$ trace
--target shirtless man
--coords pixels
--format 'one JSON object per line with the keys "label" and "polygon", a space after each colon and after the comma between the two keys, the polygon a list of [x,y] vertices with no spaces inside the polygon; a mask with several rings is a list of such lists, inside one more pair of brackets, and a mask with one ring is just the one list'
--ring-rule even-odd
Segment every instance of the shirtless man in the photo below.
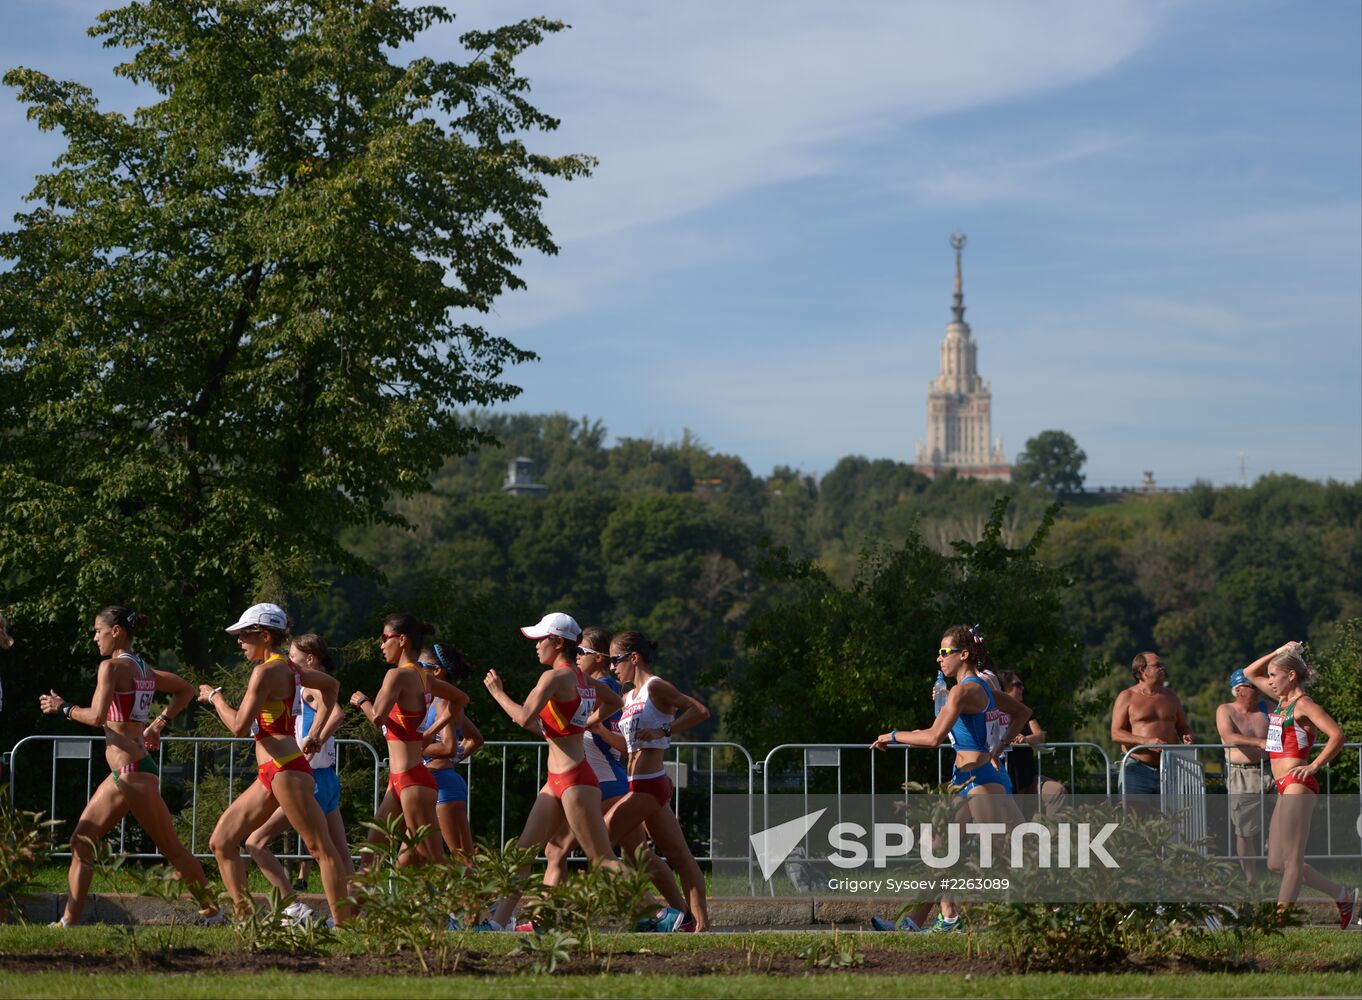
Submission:
{"label": "shirtless man", "polygon": [[[1132,665],[1133,686],[1122,691],[1116,698],[1112,711],[1111,740],[1127,749],[1147,744],[1193,743],[1194,739],[1178,698],[1166,686],[1166,670],[1157,653],[1145,651],[1134,658]],[[1156,795],[1160,793],[1159,770],[1159,750],[1149,748],[1137,751],[1129,758],[1121,774],[1121,786],[1126,795]]]}
{"label": "shirtless man", "polygon": [[1258,691],[1242,670],[1235,670],[1228,679],[1235,700],[1217,706],[1216,722],[1221,742],[1226,744],[1227,780],[1231,818],[1236,833],[1236,851],[1247,882],[1252,885],[1256,879],[1256,861],[1250,856],[1259,853],[1259,840],[1263,827],[1265,793],[1272,790],[1272,771],[1258,763],[1267,759],[1264,747],[1268,729],[1268,710]]}

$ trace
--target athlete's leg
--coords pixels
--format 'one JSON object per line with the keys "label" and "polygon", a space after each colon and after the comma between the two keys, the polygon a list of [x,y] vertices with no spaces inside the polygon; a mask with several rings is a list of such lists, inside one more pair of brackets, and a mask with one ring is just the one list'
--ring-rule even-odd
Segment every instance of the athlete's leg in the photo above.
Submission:
{"label": "athlete's leg", "polygon": [[[388,818],[400,811],[400,803],[391,786],[389,786],[374,816],[373,823],[380,827],[384,825]],[[370,828],[366,837],[366,842],[371,845],[378,845],[386,842],[385,836],[377,830]],[[362,852],[360,868],[367,871],[372,862],[373,854],[366,852]]]}
{"label": "athlete's leg", "polygon": [[69,895],[62,917],[64,923],[74,925],[80,922],[93,874],[94,853],[90,842],[98,843],[128,811],[129,805],[118,789],[111,774],[98,787],[80,816],[70,841],[72,856],[68,874]]}
{"label": "athlete's leg", "polygon": [[274,792],[290,823],[298,833],[308,851],[317,863],[333,921],[339,926],[350,916],[347,880],[336,847],[332,844],[325,815],[315,798],[312,774],[300,771],[282,771],[274,776]]}
{"label": "athlete's leg", "polygon": [[591,863],[622,870],[623,866],[611,848],[612,840],[601,812],[600,788],[596,785],[572,785],[563,791],[561,800],[566,822]]}
{"label": "athlete's leg", "polygon": [[620,839],[621,857],[630,860],[640,856],[655,886],[663,896],[670,907],[683,911],[688,909],[687,901],[677,884],[676,877],[671,867],[648,846],[643,829],[640,825]]}
{"label": "athlete's leg", "polygon": [[148,773],[135,773],[120,777],[119,789],[133,814],[163,856],[177,870],[200,904],[202,913],[206,916],[214,915],[219,908],[213,902],[205,872],[201,863],[183,844],[176,833],[173,820],[162,796],[156,775]]}
{"label": "athlete's leg", "polygon": [[285,896],[293,891],[283,867],[268,846],[278,837],[291,828],[282,808],[278,808],[265,822],[248,836],[245,842],[246,849],[267,880]]}
{"label": "athlete's leg", "polygon": [[[352,876],[355,872],[345,826],[339,808],[326,814],[327,827],[332,844],[337,849],[338,859],[346,876]],[[306,873],[311,860],[304,858],[300,864],[299,869],[299,878],[306,882]]]}
{"label": "athlete's leg", "polygon": [[705,879],[689,848],[679,822],[669,807],[661,807],[645,823],[648,834],[680,878],[688,903],[687,908],[696,921],[696,930],[702,932],[708,929],[708,921]]}
{"label": "athlete's leg", "polygon": [[278,806],[275,796],[258,780],[236,797],[219,819],[210,838],[210,849],[215,857],[226,889],[238,910],[247,910],[253,905],[250,897],[245,864],[240,855],[242,841],[248,834],[266,821]]}
{"label": "athlete's leg", "polygon": [[[413,837],[420,826],[428,826],[431,831],[414,849],[422,861],[437,862],[444,858],[444,845],[441,839],[437,816],[437,788],[423,785],[410,785],[400,792],[400,802],[407,830]],[[398,864],[411,864],[417,859],[403,857]]]}
{"label": "athlete's leg", "polygon": [[[518,848],[525,849],[543,846],[564,821],[564,810],[561,802],[544,787],[540,792],[526,820],[525,826],[517,843]],[[503,927],[509,921],[520,899],[519,894],[499,901],[492,913],[492,920]],[[529,867],[524,867],[519,871],[522,876],[528,873]]]}
{"label": "athlete's leg", "polygon": [[606,826],[612,843],[620,842],[623,837],[643,824],[660,806],[656,798],[643,792],[631,791],[619,799],[605,817]]}

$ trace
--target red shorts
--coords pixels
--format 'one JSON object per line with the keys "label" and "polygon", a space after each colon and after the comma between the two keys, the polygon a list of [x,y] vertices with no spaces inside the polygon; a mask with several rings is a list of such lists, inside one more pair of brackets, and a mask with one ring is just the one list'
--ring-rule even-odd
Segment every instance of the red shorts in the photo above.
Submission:
{"label": "red shorts", "polygon": [[660,805],[665,807],[670,805],[673,793],[673,783],[669,776],[664,774],[640,779],[630,778],[629,783],[630,792],[650,795],[656,799]]}
{"label": "red shorts", "polygon": [[258,767],[258,780],[266,789],[273,796],[272,785],[275,775],[287,771],[298,771],[309,775],[313,773],[312,768],[304,755],[300,753],[286,758],[282,761],[270,760]]}
{"label": "red shorts", "polygon": [[426,787],[438,792],[438,786],[435,778],[428,768],[423,764],[419,764],[403,772],[390,772],[388,786],[395,796],[400,799],[401,792],[408,787]]}
{"label": "red shorts", "polygon": [[1303,780],[1289,773],[1274,781],[1279,796],[1291,785],[1302,784],[1315,794],[1320,794],[1319,784],[1312,774]]}
{"label": "red shorts", "polygon": [[599,788],[599,781],[589,763],[584,760],[567,772],[556,773],[550,771],[547,776],[547,786],[551,794],[560,799],[568,788],[579,786],[589,786]]}

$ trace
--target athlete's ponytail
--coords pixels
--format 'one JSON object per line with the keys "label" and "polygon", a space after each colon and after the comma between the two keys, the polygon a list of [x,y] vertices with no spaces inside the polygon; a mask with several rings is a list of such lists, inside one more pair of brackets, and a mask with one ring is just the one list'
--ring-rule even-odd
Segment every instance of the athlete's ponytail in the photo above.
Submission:
{"label": "athlete's ponytail", "polygon": [[442,643],[432,643],[429,647],[435,658],[436,663],[444,669],[446,677],[453,681],[461,680],[467,677],[473,672],[473,668],[463,653],[458,649],[450,645]]}
{"label": "athlete's ponytail", "polygon": [[417,654],[425,645],[425,636],[434,635],[436,631],[435,626],[427,622],[422,621],[410,613],[395,613],[388,616],[384,621],[384,630],[405,637],[408,641],[410,649]]}
{"label": "athlete's ponytail", "polygon": [[147,617],[124,606],[112,605],[104,608],[95,617],[109,627],[120,626],[131,636],[139,629],[149,623]]}

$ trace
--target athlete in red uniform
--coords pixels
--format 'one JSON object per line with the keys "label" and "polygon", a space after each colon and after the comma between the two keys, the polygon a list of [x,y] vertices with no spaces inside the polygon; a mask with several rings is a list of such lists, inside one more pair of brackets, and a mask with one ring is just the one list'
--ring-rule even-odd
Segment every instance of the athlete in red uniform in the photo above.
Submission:
{"label": "athlete in red uniform", "polygon": [[[1263,747],[1268,753],[1279,797],[1269,827],[1267,868],[1281,875],[1278,902],[1279,910],[1295,904],[1303,882],[1333,898],[1338,908],[1341,928],[1346,929],[1359,917],[1359,890],[1339,885],[1305,862],[1304,856],[1314,805],[1320,789],[1315,774],[1340,753],[1345,740],[1341,728],[1322,707],[1304,692],[1314,673],[1304,660],[1300,642],[1290,642],[1260,658],[1244,670],[1246,678],[1262,692],[1279,702],[1269,717],[1269,728]],[[1328,737],[1324,749],[1311,761],[1309,756],[1318,732]]]}
{"label": "athlete in red uniform", "polygon": [[[581,630],[573,618],[558,612],[548,614],[534,626],[522,628],[522,634],[535,641],[538,661],[545,669],[523,704],[517,703],[505,692],[501,679],[494,670],[487,673],[484,682],[490,693],[517,725],[545,736],[549,745],[547,780],[530,812],[518,843],[521,848],[544,846],[564,820],[592,863],[618,866],[600,809],[601,794],[598,779],[584,755],[583,734],[589,727],[614,714],[623,704],[620,698],[606,683],[588,678],[574,661]],[[501,929],[509,920],[519,899],[514,897],[502,900],[491,915],[490,929]]]}
{"label": "athlete in red uniform", "polygon": [[[409,833],[425,825],[432,832],[415,847],[422,860],[437,861],[445,856],[437,819],[437,782],[423,761],[424,742],[422,725],[434,697],[445,699],[453,711],[461,714],[469,699],[463,691],[446,681],[432,676],[418,663],[426,636],[434,633],[434,627],[405,612],[387,617],[379,643],[382,656],[391,665],[374,700],[356,690],[350,702],[361,710],[372,723],[382,729],[389,749],[389,788],[375,815],[375,822],[380,824],[400,809]],[[407,850],[399,857],[399,864],[406,865],[418,860]],[[369,842],[378,843],[382,836],[371,830]]]}
{"label": "athlete in red uniform", "polygon": [[[93,641],[104,658],[98,669],[96,690],[89,709],[65,700],[54,691],[39,697],[41,711],[105,730],[106,760],[112,773],[99,786],[79,818],[70,841],[72,856],[68,879],[70,893],[59,925],[72,926],[80,922],[93,872],[91,844],[99,841],[130,811],[161,852],[179,872],[203,907],[200,914],[209,921],[220,919],[200,863],[181,843],[159,788],[159,772],[149,750],[155,750],[167,723],[184,709],[193,698],[193,687],[177,674],[151,669],[132,650],[132,635],[147,619],[123,606],[109,606],[95,616]],[[148,725],[151,704],[157,691],[172,693],[170,705]]]}
{"label": "athlete in red uniform", "polygon": [[[227,888],[239,911],[252,907],[241,849],[242,841],[281,808],[317,863],[334,922],[341,923],[350,914],[345,867],[330,836],[325,815],[315,797],[312,770],[304,754],[321,750],[320,736],[336,702],[339,686],[337,679],[320,670],[300,669],[277,651],[287,635],[288,617],[276,604],[256,604],[226,631],[234,635],[247,661],[254,664],[241,704],[234,709],[219,688],[201,685],[198,700],[213,707],[222,723],[237,737],[254,732],[259,778],[234,800],[220,818],[209,841]],[[292,709],[299,685],[316,691],[320,701],[313,727],[301,748],[295,738]]]}

